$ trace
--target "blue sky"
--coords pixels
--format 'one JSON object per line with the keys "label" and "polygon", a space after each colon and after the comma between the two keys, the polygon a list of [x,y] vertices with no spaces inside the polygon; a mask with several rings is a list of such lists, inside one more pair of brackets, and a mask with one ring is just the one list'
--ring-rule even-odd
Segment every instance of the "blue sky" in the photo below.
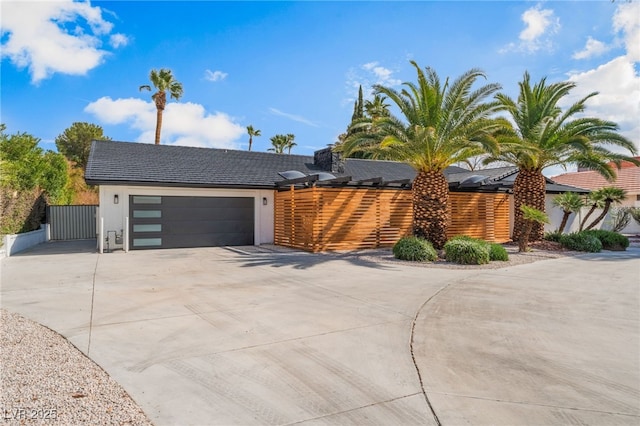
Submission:
{"label": "blue sky", "polygon": [[261,130],[262,136],[254,139],[254,150],[266,151],[274,134],[294,133],[297,144],[292,153],[309,154],[336,141],[350,121],[358,85],[362,84],[367,94],[374,83],[397,87],[404,81],[415,81],[415,72],[408,60],[434,68],[441,77],[456,77],[474,66],[487,72],[488,81],[501,83],[504,92],[516,97],[518,83],[527,69],[535,82],[545,76],[549,81],[574,80],[577,84],[572,100],[597,90],[601,94],[589,103],[588,114],[618,121],[622,132],[636,143],[640,143],[640,2],[582,1],[542,2],[417,2],[268,2],[168,1],[16,2],[2,0],[1,119],[9,132],[29,132],[42,140],[41,146],[55,150],[54,138],[77,120],[100,124],[111,139],[153,143],[156,113],[148,92],[139,92],[139,86],[147,83],[150,69],[170,68],[184,87],[184,96],[165,110],[161,143],[239,149],[248,148],[247,124]]}

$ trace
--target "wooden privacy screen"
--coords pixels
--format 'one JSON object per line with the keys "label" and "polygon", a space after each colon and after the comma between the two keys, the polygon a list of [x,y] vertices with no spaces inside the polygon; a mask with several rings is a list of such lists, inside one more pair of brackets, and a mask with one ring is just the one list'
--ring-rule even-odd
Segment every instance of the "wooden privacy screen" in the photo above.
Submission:
{"label": "wooden privacy screen", "polygon": [[[412,233],[412,195],[410,190],[366,188],[324,188],[315,187],[277,192],[275,199],[275,244],[311,251],[346,250],[391,247],[399,238]],[[448,232],[450,236],[462,234],[498,242],[509,241],[509,207],[508,194],[450,193],[452,220]]]}
{"label": "wooden privacy screen", "polygon": [[449,238],[458,235],[466,235],[471,237],[483,239],[487,241],[502,243],[510,240],[510,208],[509,195],[504,193],[469,193],[458,192],[449,194],[450,221],[448,225],[447,234]]}

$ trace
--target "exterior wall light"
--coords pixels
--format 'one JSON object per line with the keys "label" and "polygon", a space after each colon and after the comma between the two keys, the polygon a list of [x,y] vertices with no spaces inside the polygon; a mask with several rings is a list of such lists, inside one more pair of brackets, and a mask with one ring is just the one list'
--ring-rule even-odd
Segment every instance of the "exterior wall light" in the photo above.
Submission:
{"label": "exterior wall light", "polygon": [[268,201],[266,197],[263,197],[262,200],[262,204],[266,206],[268,203]]}
{"label": "exterior wall light", "polygon": [[114,196],[113,202],[114,200],[114,204],[118,204],[119,202],[119,196],[120,195],[116,194]]}

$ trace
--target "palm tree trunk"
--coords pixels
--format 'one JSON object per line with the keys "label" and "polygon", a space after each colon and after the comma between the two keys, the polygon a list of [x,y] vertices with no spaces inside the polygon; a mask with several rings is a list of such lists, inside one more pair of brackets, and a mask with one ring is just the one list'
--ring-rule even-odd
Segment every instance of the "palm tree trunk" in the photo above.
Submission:
{"label": "palm tree trunk", "polygon": [[448,202],[449,196],[449,190],[448,183],[443,173],[438,171],[430,171],[428,172],[420,171],[416,177],[412,185],[413,205],[413,231],[415,236],[427,239],[431,242],[436,249],[441,249],[447,241],[446,233],[449,220]]}
{"label": "palm tree trunk", "polygon": [[591,207],[590,209],[582,220],[579,227],[579,231],[582,231],[586,223],[588,218],[590,217],[597,207],[597,205],[595,202]]}
{"label": "palm tree trunk", "polygon": [[252,137],[250,134],[249,144],[248,151],[251,151],[252,145]]}
{"label": "palm tree trunk", "polygon": [[[520,241],[520,235],[525,229],[526,222],[523,218],[523,214],[519,207],[522,205],[527,205],[545,213],[546,180],[541,171],[542,170],[520,170],[514,182],[513,190],[514,192],[514,223],[512,241]],[[530,241],[539,241],[543,239],[544,235],[544,224],[535,222],[531,226],[529,237]]]}
{"label": "palm tree trunk", "polygon": [[158,145],[160,144],[161,127],[162,127],[163,111],[166,105],[166,93],[163,91],[158,91],[154,96],[154,100],[156,105],[157,111],[157,116],[155,136],[155,144]]}
{"label": "palm tree trunk", "polygon": [[607,200],[605,203],[602,213],[589,225],[585,228],[585,230],[589,230],[596,226],[600,221],[602,221],[607,214],[610,208],[611,204],[611,202]]}
{"label": "palm tree trunk", "polygon": [[160,138],[162,122],[163,112],[161,109],[157,109],[157,120],[155,134],[155,144],[158,145],[160,144]]}
{"label": "palm tree trunk", "polygon": [[525,220],[525,224],[523,230],[520,235],[518,240],[519,248],[519,252],[526,252],[528,248],[529,237],[535,222],[529,220]]}
{"label": "palm tree trunk", "polygon": [[563,216],[562,220],[558,229],[559,234],[562,234],[565,228],[569,217],[571,213],[571,211],[563,211]]}

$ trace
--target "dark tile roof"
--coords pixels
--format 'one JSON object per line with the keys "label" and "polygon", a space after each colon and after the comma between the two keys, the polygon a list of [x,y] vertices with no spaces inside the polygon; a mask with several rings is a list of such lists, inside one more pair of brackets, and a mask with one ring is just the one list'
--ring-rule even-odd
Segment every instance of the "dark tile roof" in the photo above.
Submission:
{"label": "dark tile roof", "polygon": [[[108,141],[94,141],[91,150],[85,174],[86,181],[90,184],[125,184],[171,186],[230,187],[255,188],[273,188],[276,182],[284,180],[277,172],[296,170],[308,175],[324,170],[314,164],[313,156],[288,155],[260,152],[161,145]],[[354,181],[363,180],[375,177],[382,177],[386,181],[402,179],[413,179],[416,173],[410,166],[398,162],[355,159],[345,159],[344,173],[333,173],[336,177],[351,176]]]}
{"label": "dark tile roof", "polygon": [[[277,154],[262,152],[161,145],[110,141],[93,141],[85,175],[86,182],[93,185],[107,184],[112,185],[173,186],[223,188],[275,188],[277,182],[284,180],[277,172],[296,170],[308,175],[326,171],[315,165],[313,156]],[[473,190],[504,190],[511,187],[517,171],[516,167],[504,167],[472,171],[452,166],[444,171],[452,189]],[[406,164],[398,162],[348,158],[344,160],[344,173],[333,173],[336,177],[351,176],[353,182],[379,177],[386,181],[406,179],[413,180],[416,174],[415,170]],[[570,186],[556,185],[556,191],[576,190]],[[468,178],[477,184],[461,185]]]}
{"label": "dark tile roof", "polygon": [[272,188],[275,181],[282,180],[277,171],[298,170],[308,174],[313,172],[313,156],[286,155],[258,152],[190,147],[107,141],[93,141],[84,179],[91,184],[123,184],[219,187]]}

